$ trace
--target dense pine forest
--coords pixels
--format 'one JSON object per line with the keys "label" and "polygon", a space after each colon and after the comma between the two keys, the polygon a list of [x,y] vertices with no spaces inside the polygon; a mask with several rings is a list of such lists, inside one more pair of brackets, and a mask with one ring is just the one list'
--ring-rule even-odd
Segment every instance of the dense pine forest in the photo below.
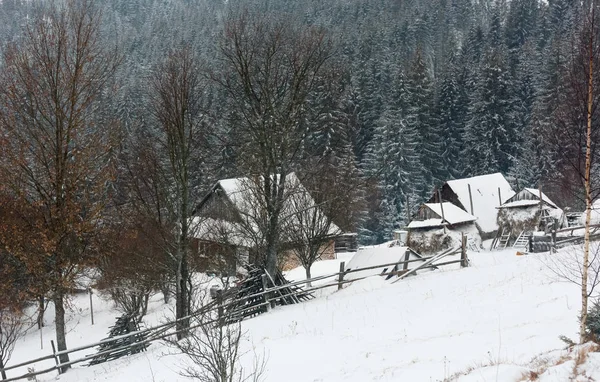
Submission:
{"label": "dense pine forest", "polygon": [[[566,165],[561,159],[568,146],[556,131],[564,127],[558,121],[570,99],[568,88],[573,78],[569,74],[579,51],[577,37],[582,25],[581,4],[570,0],[537,1],[533,0],[492,1],[446,0],[341,0],[319,1],[233,0],[140,0],[122,1],[100,0],[95,3],[101,11],[104,42],[120,52],[122,59],[109,92],[102,95],[105,126],[118,125],[122,132],[122,156],[128,156],[136,146],[152,141],[153,129],[148,110],[148,86],[151,73],[168,53],[180,46],[191,46],[200,59],[202,76],[210,79],[222,63],[219,46],[225,20],[232,14],[247,12],[308,27],[322,28],[333,43],[332,56],[337,71],[335,86],[328,89],[329,99],[314,100],[320,107],[322,128],[316,146],[333,157],[331,166],[345,166],[363,180],[360,186],[352,185],[363,202],[346,230],[359,230],[362,243],[377,243],[389,238],[392,230],[406,224],[412,212],[442,181],[500,171],[517,187],[543,185],[547,192],[560,194],[559,172]],[[219,140],[218,149],[202,161],[197,193],[204,193],[215,179],[244,175],[235,163],[236,143]],[[3,42],[16,41],[39,2],[6,0],[0,3],[0,35]],[[212,128],[227,138],[231,121],[224,91],[214,82],[206,81],[202,98],[202,108]]]}

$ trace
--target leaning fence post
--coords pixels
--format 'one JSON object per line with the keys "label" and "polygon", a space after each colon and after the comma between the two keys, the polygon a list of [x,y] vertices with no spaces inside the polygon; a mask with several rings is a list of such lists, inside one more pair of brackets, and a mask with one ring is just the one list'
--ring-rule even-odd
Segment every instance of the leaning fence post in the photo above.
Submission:
{"label": "leaning fence post", "polygon": [[267,277],[264,273],[261,277],[263,289],[263,297],[265,301],[266,305],[265,304],[267,313],[271,308],[270,302],[269,299],[269,293],[266,291],[268,290]]}
{"label": "leaning fence post", "polygon": [[468,267],[467,247],[467,236],[462,233],[461,234],[461,267]]}
{"label": "leaning fence post", "polygon": [[340,264],[338,278],[338,290],[341,290],[342,288],[342,284],[344,276],[345,270],[345,263],[343,260]]}
{"label": "leaning fence post", "polygon": [[[57,367],[59,364],[59,363],[58,359],[56,355],[56,350],[55,345],[53,340],[50,340],[53,353],[54,359]],[[59,374],[62,374],[62,368],[57,368]]]}

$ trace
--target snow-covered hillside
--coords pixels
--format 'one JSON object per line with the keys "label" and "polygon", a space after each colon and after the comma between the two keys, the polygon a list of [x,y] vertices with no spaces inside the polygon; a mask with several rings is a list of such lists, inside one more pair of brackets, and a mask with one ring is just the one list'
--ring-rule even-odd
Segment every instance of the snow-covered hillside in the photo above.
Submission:
{"label": "snow-covered hillside", "polygon": [[[561,263],[561,257],[571,257],[576,249],[568,248],[556,255],[542,254],[515,256],[515,250],[487,253],[470,253],[472,267],[464,269],[448,269],[424,273],[393,284],[377,276],[353,283],[338,293],[333,287],[314,300],[298,305],[278,308],[241,324],[245,332],[243,363],[250,368],[255,354],[264,354],[267,358],[266,382],[291,381],[363,382],[368,381],[442,381],[452,376],[465,381],[516,381],[531,367],[530,360],[542,353],[565,347],[558,335],[577,338],[577,318],[580,300],[578,287],[557,278],[549,267]],[[169,354],[173,351],[161,344],[155,343],[144,353],[93,367],[78,367],[59,377],[65,382],[104,381],[185,381],[176,372],[184,361],[183,357]],[[68,344],[72,347],[98,340],[104,336],[116,315],[109,304],[94,297],[96,325],[90,325],[87,295],[76,298],[69,325]],[[45,349],[40,351],[39,332],[33,331],[18,344],[12,363],[49,353],[48,341],[53,334],[48,328],[44,335]],[[153,300],[147,323],[156,323],[173,314],[156,296]],[[340,267],[336,260],[316,265],[315,274],[334,272]],[[303,275],[302,270],[296,270],[287,276],[299,280]],[[37,380],[52,380],[57,376],[48,374]],[[546,379],[550,381],[570,380],[564,379]]]}

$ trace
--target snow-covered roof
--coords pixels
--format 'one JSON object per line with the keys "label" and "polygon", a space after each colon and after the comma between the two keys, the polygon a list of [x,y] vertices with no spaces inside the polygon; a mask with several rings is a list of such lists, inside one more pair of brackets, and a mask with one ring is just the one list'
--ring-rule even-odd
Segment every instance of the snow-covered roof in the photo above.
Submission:
{"label": "snow-covered roof", "polygon": [[[457,196],[460,202],[468,212],[477,218],[476,223],[483,232],[492,232],[498,229],[497,220],[498,211],[496,207],[500,205],[498,189],[500,189],[501,198],[503,202],[512,197],[515,193],[508,182],[501,173],[495,173],[468,178],[452,180],[447,182],[447,184]],[[469,186],[470,185],[473,204],[473,212],[470,211]]]}
{"label": "snow-covered roof", "polygon": [[440,227],[444,225],[443,219],[439,218],[441,219],[435,219],[417,220],[413,220],[408,224],[407,228],[412,229],[419,228],[436,227]]}
{"label": "snow-covered roof", "polygon": [[[385,264],[397,263],[405,260],[406,252],[410,250],[409,259],[415,259],[422,258],[407,247],[399,246],[390,246],[387,244],[385,245],[368,247],[359,249],[346,266],[345,271],[349,270],[363,268]],[[349,273],[344,279],[349,280],[378,275],[393,271],[394,265],[389,266],[379,267],[373,269]],[[408,269],[413,268],[422,262],[416,261],[408,264]]]}
{"label": "snow-covered roof", "polygon": [[[407,227],[411,229],[431,227],[441,227],[444,223],[441,217],[444,216],[446,224],[447,223],[451,225],[463,223],[472,222],[476,220],[476,217],[468,213],[459,207],[449,202],[445,202],[440,205],[440,203],[425,203],[424,206],[432,211],[439,216],[440,218],[434,218],[423,220],[412,220]],[[443,215],[442,213],[442,206],[443,208]]]}
{"label": "snow-covered roof", "polygon": [[[548,198],[546,194],[542,192],[542,200],[552,206],[556,208],[559,208],[555,203]],[[525,188],[525,190],[533,194],[539,198],[539,190],[534,189],[530,188]]]}
{"label": "snow-covered roof", "polygon": [[[327,228],[327,234],[333,237],[342,233],[341,229],[332,222],[328,221],[322,210],[314,200],[308,191],[302,184],[294,172],[286,175],[286,193],[284,205],[280,217],[283,224],[287,224],[287,228],[292,229],[300,226],[307,220],[312,221],[312,227],[320,229],[318,224],[322,224],[323,229]],[[237,224],[238,231],[244,231],[240,228],[245,228],[248,237],[248,228],[255,232],[260,232],[259,227],[263,225],[265,203],[261,197],[261,193],[258,189],[259,185],[255,180],[245,177],[218,180],[211,192],[221,189],[240,214],[243,224]],[[292,238],[283,238],[288,241]]]}
{"label": "snow-covered roof", "polygon": [[[471,222],[477,220],[476,217],[468,213],[459,207],[449,202],[445,202],[440,205],[440,203],[426,203],[425,205],[437,214],[445,219],[445,221],[452,225],[460,223]],[[443,215],[442,212],[442,207],[443,209]]]}
{"label": "snow-covered roof", "polygon": [[[539,190],[531,188],[524,188],[510,198],[498,208],[506,208],[527,207],[532,206],[539,205]],[[542,192],[542,199],[545,203],[554,208],[560,208],[552,201]],[[534,199],[524,199],[518,200],[523,193],[531,194],[527,196],[530,197],[533,195]]]}
{"label": "snow-covered roof", "polygon": [[526,207],[539,205],[539,200],[519,200],[511,202],[507,202],[503,204],[499,207],[497,208],[505,208],[522,207]]}

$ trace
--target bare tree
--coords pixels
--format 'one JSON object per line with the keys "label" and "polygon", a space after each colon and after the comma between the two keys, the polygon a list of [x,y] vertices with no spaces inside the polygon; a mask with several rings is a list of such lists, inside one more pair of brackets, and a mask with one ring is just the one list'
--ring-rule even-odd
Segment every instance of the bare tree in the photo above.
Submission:
{"label": "bare tree", "polygon": [[596,21],[594,16],[595,10],[595,3],[591,7],[591,12],[589,33],[588,56],[588,75],[587,98],[586,121],[586,138],[585,165],[584,184],[586,205],[583,261],[582,268],[581,294],[582,298],[582,305],[580,317],[580,344],[586,342],[586,325],[588,313],[588,293],[587,289],[588,283],[589,263],[590,241],[590,226],[592,201],[591,178],[591,166],[592,124],[592,119],[594,103],[594,66],[595,53],[597,53],[596,31],[594,26]]}
{"label": "bare tree", "polygon": [[586,291],[587,298],[593,297],[598,297],[597,288],[600,284],[600,245],[591,243],[590,244],[587,273],[589,273],[585,280],[588,283],[584,289],[582,286],[584,267],[582,253],[583,246],[579,246],[563,250],[561,256],[557,257],[546,257],[545,262],[551,272],[561,279],[572,283],[580,287],[581,289]]}
{"label": "bare tree", "polygon": [[[327,204],[334,201],[328,200],[320,205],[318,205],[308,191],[303,188],[304,192],[298,192],[292,195],[290,199],[292,210],[289,216],[283,219],[283,236],[292,247],[292,251],[305,269],[307,280],[311,279],[311,268],[314,262],[320,259],[323,254],[327,251],[333,251],[333,238],[342,233],[325,211],[329,209]],[[307,285],[312,285],[308,280]]]}
{"label": "bare tree", "polygon": [[269,273],[275,274],[281,243],[281,216],[287,196],[287,175],[300,167],[310,140],[321,126],[316,121],[321,114],[316,101],[325,79],[333,79],[331,67],[332,44],[324,30],[316,28],[301,28],[288,19],[276,21],[261,15],[245,13],[227,21],[220,45],[220,56],[223,70],[222,75],[216,78],[228,95],[230,110],[231,141],[236,148],[238,170],[253,178],[252,185],[263,211],[264,264]]}
{"label": "bare tree", "polygon": [[[165,188],[159,191],[165,198],[163,204],[167,210],[158,213],[167,213],[166,221],[168,227],[173,229],[175,233],[164,245],[174,267],[175,279],[176,318],[180,319],[189,315],[192,289],[189,266],[191,219],[196,200],[194,196],[196,188],[201,185],[202,174],[198,174],[202,167],[202,161],[208,150],[208,126],[201,110],[202,85],[198,60],[188,47],[172,52],[155,70],[150,89],[150,103],[151,111],[159,128],[158,149],[161,155],[158,175],[164,178],[156,183]],[[178,332],[183,336],[181,329],[189,326],[188,320],[178,320],[177,325]]]}
{"label": "bare tree", "polygon": [[600,195],[600,183],[598,163],[598,139],[600,138],[598,128],[598,106],[600,99],[594,90],[600,83],[600,79],[595,72],[600,60],[600,47],[597,40],[598,34],[597,5],[595,0],[583,8],[581,30],[574,36],[572,49],[568,70],[568,81],[566,89],[568,101],[561,105],[557,111],[557,129],[552,138],[561,155],[562,176],[570,186],[573,194],[581,197],[586,209],[583,254],[580,270],[582,303],[580,317],[580,341],[585,341],[585,328],[588,310],[590,251],[590,238],[589,233],[592,201]]}
{"label": "bare tree", "polygon": [[[27,212],[18,216],[26,222],[27,232],[22,232],[23,241],[11,243],[13,253],[18,254],[28,270],[39,283],[47,287],[56,312],[55,320],[58,351],[66,349],[65,324],[65,301],[80,271],[94,261],[96,248],[93,243],[102,227],[102,220],[106,205],[108,186],[113,178],[112,157],[118,132],[99,123],[99,98],[106,87],[120,60],[119,55],[106,50],[99,37],[100,13],[89,0],[76,1],[70,0],[61,5],[49,5],[26,28],[21,39],[4,50],[4,64],[0,73],[0,135],[5,136],[8,142],[0,164],[0,178],[9,184],[10,194]],[[60,354],[60,363],[68,362],[68,354]]]}
{"label": "bare tree", "polygon": [[265,369],[266,362],[264,358],[255,356],[252,370],[245,370],[240,363],[242,355],[240,344],[243,337],[243,333],[239,322],[228,325],[226,316],[220,316],[213,310],[196,318],[187,337],[172,343],[177,349],[187,357],[189,361],[180,373],[183,376],[202,382],[239,382],[248,381],[257,382],[261,380]]}
{"label": "bare tree", "polygon": [[[11,357],[17,340],[25,334],[26,329],[24,320],[21,314],[13,310],[2,308],[0,311],[0,369],[4,369]],[[7,379],[6,371],[1,372],[2,379]]]}

